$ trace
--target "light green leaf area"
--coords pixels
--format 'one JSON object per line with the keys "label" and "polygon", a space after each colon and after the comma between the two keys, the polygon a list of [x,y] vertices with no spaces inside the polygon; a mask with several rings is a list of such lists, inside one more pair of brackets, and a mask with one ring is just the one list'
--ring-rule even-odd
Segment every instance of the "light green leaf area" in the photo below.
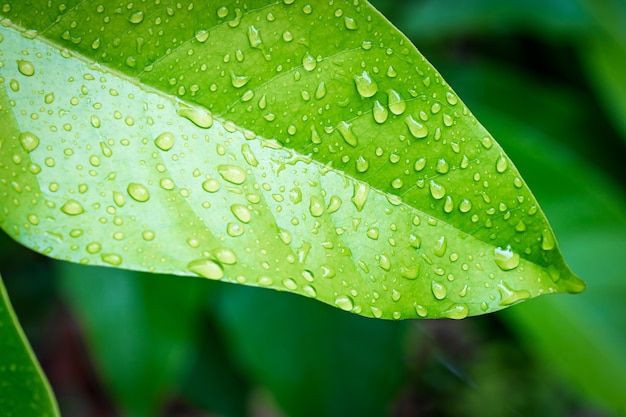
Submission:
{"label": "light green leaf area", "polygon": [[460,318],[490,312],[543,293],[582,291],[584,283],[567,268],[545,216],[508,157],[436,71],[400,33],[366,2],[177,2],[164,1],[159,4],[70,1],[61,8],[42,0],[12,3],[3,9],[1,60],[2,151],[0,162],[1,226],[17,240],[45,254],[70,261],[165,273],[201,275],[206,278],[295,292],[361,315],[383,318],[438,317]]}
{"label": "light green leaf area", "polygon": [[2,416],[47,417],[58,417],[59,413],[57,405],[48,382],[39,365],[26,338],[14,312],[0,276],[0,353],[0,408]]}

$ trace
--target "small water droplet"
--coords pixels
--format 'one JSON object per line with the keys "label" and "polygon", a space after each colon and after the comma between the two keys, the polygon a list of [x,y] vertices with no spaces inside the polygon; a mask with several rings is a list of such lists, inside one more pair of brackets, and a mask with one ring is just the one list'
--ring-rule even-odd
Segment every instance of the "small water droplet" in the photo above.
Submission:
{"label": "small water droplet", "polygon": [[421,123],[417,121],[410,115],[405,118],[405,122],[408,127],[410,132],[414,137],[419,139],[424,138],[428,135],[428,130],[426,126]]}
{"label": "small water droplet", "polygon": [[263,42],[262,41],[259,30],[254,26],[252,26],[252,25],[248,27],[248,31],[247,33],[250,46],[254,48],[259,48],[261,47]]}
{"label": "small water droplet", "polygon": [[192,272],[200,276],[205,278],[218,280],[224,277],[224,270],[221,264],[213,260],[209,259],[198,259],[193,261],[192,261],[187,265],[187,269]]}
{"label": "small water droplet", "polygon": [[243,183],[246,179],[246,174],[244,170],[238,166],[225,164],[218,166],[218,171],[221,176],[225,180],[238,185]]}
{"label": "small water droplet", "polygon": [[395,115],[400,115],[405,112],[406,107],[406,103],[399,93],[391,88],[388,92],[388,102],[389,110]]}
{"label": "small water droplet", "polygon": [[219,262],[223,264],[232,265],[236,263],[237,259],[236,255],[234,251],[228,248],[223,247],[215,250],[213,252],[216,258]]}
{"label": "small water droplet", "polygon": [[420,270],[420,265],[418,264],[417,264],[409,266],[403,265],[400,268],[400,273],[403,278],[411,280],[416,279],[418,278]]}
{"label": "small water droplet", "polygon": [[554,237],[552,233],[549,229],[543,229],[542,233],[541,248],[545,251],[549,251],[554,249],[556,245],[556,242]]}
{"label": "small water droplet", "polygon": [[149,200],[150,194],[147,188],[143,184],[135,183],[130,183],[127,188],[128,194],[135,200],[139,202],[145,202]]}
{"label": "small water droplet", "polygon": [[29,153],[36,149],[39,145],[40,141],[38,136],[31,132],[22,132],[19,136],[20,142],[24,150]]}
{"label": "small water droplet", "polygon": [[369,167],[369,163],[363,156],[359,156],[356,161],[356,168],[357,172],[362,173],[367,171]]}
{"label": "small water droplet", "polygon": [[231,71],[231,81],[232,85],[236,88],[240,88],[246,85],[250,80],[250,76],[244,75],[238,75]]}
{"label": "small water droplet", "polygon": [[322,98],[326,95],[326,86],[324,81],[321,81],[318,85],[317,87],[314,95],[317,100],[318,98],[318,100]]}
{"label": "small water droplet", "polygon": [[446,99],[450,105],[456,105],[458,101],[458,100],[455,94],[449,91],[447,92],[446,93]]}
{"label": "small water droplet", "polygon": [[207,39],[208,41],[209,34],[210,32],[206,30],[202,29],[201,30],[197,30],[195,34],[195,38],[198,42],[202,43],[206,42]]}
{"label": "small water droplet", "polygon": [[416,304],[414,308],[418,316],[423,318],[427,316],[428,312],[427,308],[424,306],[417,304]]}
{"label": "small water droplet", "polygon": [[484,148],[489,149],[492,147],[493,143],[492,139],[489,137],[484,137],[480,139],[480,141]]}
{"label": "small water droplet", "polygon": [[344,23],[346,28],[349,30],[357,30],[358,28],[358,26],[356,22],[353,18],[349,17],[346,16],[344,19]]}
{"label": "small water droplet", "polygon": [[358,92],[362,97],[366,98],[374,96],[378,90],[378,87],[375,81],[372,79],[367,71],[363,71],[361,75],[354,74],[354,78],[355,84]]}
{"label": "small water droplet", "polygon": [[100,243],[96,242],[90,242],[86,247],[87,252],[91,254],[95,254],[99,252],[101,250],[101,246]]}
{"label": "small water droplet", "polygon": [[446,287],[436,281],[432,281],[431,284],[431,288],[432,292],[436,299],[441,300],[442,300],[446,297],[447,293]]}
{"label": "small water droplet", "polygon": [[211,113],[207,110],[201,108],[195,107],[184,107],[177,110],[178,115],[185,118],[189,120],[197,126],[203,128],[210,128],[213,124],[213,118]]}
{"label": "small water droplet", "polygon": [[164,151],[168,151],[173,147],[174,143],[174,135],[170,132],[164,132],[160,134],[159,134],[155,140],[154,141],[156,146],[160,149]]}
{"label": "small water droplet", "polygon": [[519,265],[520,261],[520,255],[512,251],[511,246],[508,246],[504,249],[498,246],[494,250],[494,260],[497,266],[504,271],[515,269]]}
{"label": "small water droplet", "polygon": [[443,209],[445,213],[450,213],[453,211],[454,207],[454,203],[452,197],[448,195],[448,196],[445,197],[444,206],[443,204]]}

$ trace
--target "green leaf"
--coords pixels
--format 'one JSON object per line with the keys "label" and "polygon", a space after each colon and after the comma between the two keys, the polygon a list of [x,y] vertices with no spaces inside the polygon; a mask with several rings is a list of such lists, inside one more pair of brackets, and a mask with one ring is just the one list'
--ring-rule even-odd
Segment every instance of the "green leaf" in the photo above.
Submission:
{"label": "green leaf", "polygon": [[544,293],[581,291],[585,284],[567,268],[545,216],[508,157],[423,56],[370,5],[341,2],[315,5],[285,2],[160,5],[74,2],[59,10],[42,0],[11,4],[3,9],[2,51],[0,193],[3,203],[1,226],[17,240],[45,254],[70,261],[166,273],[199,275],[207,278],[296,292],[362,315],[380,318],[441,317],[459,318],[489,312]]}
{"label": "green leaf", "polygon": [[50,417],[59,416],[58,407],[54,395],[26,338],[14,312],[0,276],[0,409],[3,415],[9,416],[40,417]]}

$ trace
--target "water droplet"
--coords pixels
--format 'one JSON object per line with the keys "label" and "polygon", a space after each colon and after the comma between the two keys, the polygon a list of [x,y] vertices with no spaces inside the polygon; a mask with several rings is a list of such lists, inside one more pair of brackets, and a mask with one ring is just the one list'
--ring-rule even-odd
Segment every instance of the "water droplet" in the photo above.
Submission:
{"label": "water droplet", "polygon": [[500,292],[501,298],[499,302],[500,306],[508,306],[524,300],[529,299],[531,295],[528,291],[524,290],[517,291],[512,289],[509,285],[502,281],[500,281],[498,285],[498,291]]}
{"label": "water droplet", "polygon": [[244,75],[238,75],[231,71],[231,81],[232,85],[236,88],[240,88],[246,85],[250,80],[250,76]]}
{"label": "water droplet", "polygon": [[437,162],[435,169],[438,173],[442,174],[446,174],[449,170],[449,165],[447,161],[443,158],[440,158]]}
{"label": "water droplet", "polygon": [[369,163],[363,156],[359,156],[356,161],[356,168],[357,172],[362,173],[367,171],[369,167]]}
{"label": "water droplet", "polygon": [[323,81],[321,81],[318,85],[317,87],[314,95],[317,100],[318,98],[318,100],[322,98],[326,95],[326,89],[325,82]]}
{"label": "water droplet", "polygon": [[449,91],[447,92],[446,93],[446,99],[450,105],[456,105],[458,102],[458,100],[455,94]]}
{"label": "water droplet", "polygon": [[19,60],[17,61],[18,67],[18,69],[21,74],[25,76],[30,76],[34,75],[35,70],[34,66],[31,61],[23,60]]}
{"label": "water droplet", "polygon": [[362,210],[367,199],[369,194],[370,188],[368,184],[360,182],[356,182],[354,185],[354,189],[353,196],[351,199],[351,201],[359,212]]}
{"label": "water droplet", "polygon": [[149,200],[150,194],[148,190],[144,185],[137,183],[130,183],[127,188],[128,194],[135,200],[139,202],[145,202]]}
{"label": "water droplet", "polygon": [[273,280],[269,277],[265,276],[261,276],[257,278],[257,284],[261,286],[270,286],[273,284]]}
{"label": "water droplet", "polygon": [[466,213],[470,211],[472,207],[471,201],[465,199],[460,203],[459,207],[459,211],[463,212],[461,213]]}
{"label": "water droplet", "polygon": [[436,256],[442,257],[445,255],[447,248],[447,240],[445,236],[441,236],[436,243],[434,247],[434,252]]}
{"label": "water droplet", "polygon": [[358,144],[357,138],[352,131],[352,125],[344,121],[341,121],[338,126],[338,130],[346,143],[355,148]]}
{"label": "water droplet", "polygon": [[388,271],[390,270],[391,266],[391,262],[389,258],[386,255],[382,254],[379,257],[379,265],[383,270]]}
{"label": "water droplet", "polygon": [[174,143],[174,135],[170,132],[162,132],[154,141],[156,146],[160,149],[164,151],[168,151],[173,147]]}
{"label": "water droplet", "polygon": [[224,270],[221,264],[213,260],[209,259],[198,259],[191,262],[187,265],[187,269],[192,272],[204,278],[213,279],[217,280],[223,278],[224,274]]}
{"label": "water droplet", "polygon": [[421,305],[417,304],[416,304],[414,308],[418,316],[423,318],[427,316],[428,312],[427,308]]}
{"label": "water droplet", "polygon": [[68,215],[76,215],[84,213],[84,209],[82,205],[77,201],[73,199],[70,199],[65,202],[61,208],[61,211]]}
{"label": "water droplet", "polygon": [[215,250],[213,252],[216,258],[219,262],[223,264],[232,265],[236,263],[237,261],[236,255],[234,251],[228,248],[223,247]]}
{"label": "water droplet", "polygon": [[341,296],[335,299],[335,304],[340,308],[345,311],[351,311],[354,307],[354,305],[352,299],[348,296]]}
{"label": "water droplet", "polygon": [[372,79],[367,71],[363,71],[361,75],[354,74],[354,79],[357,90],[360,95],[365,98],[374,96],[378,90],[376,82]]}
{"label": "water droplet", "polygon": [[86,248],[87,252],[91,254],[95,254],[99,252],[101,250],[101,246],[100,243],[96,242],[92,242],[88,244],[87,244]]}
{"label": "water droplet", "polygon": [[131,14],[128,19],[129,21],[130,22],[134,24],[138,24],[142,22],[144,18],[144,14],[143,11],[138,11]]}
{"label": "water droplet", "polygon": [[405,112],[406,107],[406,103],[398,92],[392,89],[388,90],[388,100],[389,110],[395,115],[400,115]]}
{"label": "water droplet", "polygon": [[484,148],[489,149],[492,147],[493,143],[492,139],[489,137],[484,137],[480,139],[480,141]]}
{"label": "water droplet", "polygon": [[508,161],[505,155],[501,153],[496,163],[496,169],[498,173],[502,173],[506,171],[508,167]]}
{"label": "water droplet", "polygon": [[251,26],[248,27],[248,31],[247,33],[250,46],[254,48],[259,48],[261,47],[263,43],[258,29],[251,25]]}
{"label": "water droplet", "polygon": [[377,240],[379,236],[379,229],[375,227],[372,227],[367,230],[366,234],[369,238],[373,240]]}
{"label": "water droplet", "polygon": [[436,281],[432,281],[431,284],[431,288],[432,292],[436,299],[441,300],[442,300],[446,297],[447,293],[446,287]]}
{"label": "water droplet", "polygon": [[36,149],[39,145],[40,141],[37,135],[31,132],[22,132],[19,136],[20,143],[25,151],[29,153]]}
{"label": "water droplet", "polygon": [[349,30],[357,30],[358,28],[358,26],[356,22],[353,18],[349,17],[346,16],[344,19],[344,23],[346,28]]}
{"label": "water droplet", "polygon": [[381,318],[382,316],[382,310],[376,307],[372,306],[370,306],[370,308],[374,317],[377,318]]}
{"label": "water droplet", "polygon": [[387,120],[388,116],[388,112],[387,108],[382,105],[379,100],[375,100],[373,107],[372,113],[375,121],[380,124],[384,123]]}
{"label": "water droplet", "polygon": [[541,248],[546,251],[549,251],[554,249],[556,245],[556,242],[554,237],[552,233],[549,229],[543,229],[542,234]]}
{"label": "water droplet", "polygon": [[112,253],[107,253],[109,254],[101,254],[101,257],[102,261],[111,265],[118,266],[123,262],[123,258],[120,255]]}
{"label": "water droplet", "polygon": [[302,60],[302,64],[305,70],[310,71],[312,71],[316,66],[317,62],[315,58],[307,51],[303,57]]}
{"label": "water droplet", "polygon": [[459,320],[467,317],[469,313],[469,310],[467,306],[463,304],[456,304],[446,310],[441,312],[442,317]]}
{"label": "water droplet", "polygon": [[433,180],[431,180],[429,184],[430,184],[430,192],[433,198],[437,199],[437,200],[441,199],[445,196],[446,192],[446,190],[444,186],[437,183]]}
{"label": "water droplet", "polygon": [[282,280],[282,282],[283,286],[287,289],[293,291],[297,289],[297,283],[291,278],[286,278]]}
{"label": "water droplet", "polygon": [[142,238],[147,241],[151,241],[154,240],[155,236],[155,235],[154,231],[150,230],[146,230],[142,232]]}
{"label": "water droplet", "polygon": [[249,145],[247,144],[243,144],[242,147],[242,154],[244,158],[248,164],[254,167],[258,166],[259,163],[251,149]]}
{"label": "water droplet", "polygon": [[424,169],[424,168],[426,164],[426,159],[422,157],[416,160],[414,166],[414,170],[418,172]]}
{"label": "water droplet", "polygon": [[420,270],[420,268],[419,264],[409,266],[403,265],[400,268],[400,273],[403,278],[411,280],[416,279],[418,278]]}
{"label": "water droplet", "polygon": [[405,122],[408,127],[411,134],[416,138],[425,138],[428,134],[428,130],[426,126],[421,123],[417,121],[410,115],[405,118]]}
{"label": "water droplet", "polygon": [[309,209],[312,216],[317,217],[321,216],[322,215],[324,211],[324,207],[323,203],[319,198],[315,196],[311,196],[310,201]]}
{"label": "water droplet", "polygon": [[520,257],[518,253],[513,252],[510,246],[507,246],[506,249],[497,246],[494,250],[494,260],[497,266],[504,271],[515,269],[519,265],[520,261]]}
{"label": "water droplet", "polygon": [[445,199],[443,209],[445,213],[450,213],[453,211],[454,207],[454,203],[452,197],[448,195]]}
{"label": "water droplet", "polygon": [[238,166],[234,165],[228,165],[224,164],[218,166],[218,171],[224,180],[228,181],[234,184],[242,184],[246,179],[246,174],[244,170]]}
{"label": "water droplet", "polygon": [[246,206],[239,204],[234,204],[232,205],[231,206],[231,211],[235,216],[237,219],[244,223],[248,223],[251,221],[251,217],[252,215],[250,211]]}
{"label": "water droplet", "polygon": [[197,31],[196,30],[195,36],[196,40],[201,43],[207,42],[205,41],[208,40],[209,34],[210,32],[206,30],[202,29]]}
{"label": "water droplet", "polygon": [[213,118],[211,113],[207,110],[201,108],[195,107],[185,107],[177,110],[178,115],[185,118],[189,120],[197,126],[203,128],[210,128],[213,124]]}
{"label": "water droplet", "polygon": [[329,203],[328,208],[328,213],[333,213],[337,211],[341,207],[342,201],[339,197],[335,196],[332,196]]}

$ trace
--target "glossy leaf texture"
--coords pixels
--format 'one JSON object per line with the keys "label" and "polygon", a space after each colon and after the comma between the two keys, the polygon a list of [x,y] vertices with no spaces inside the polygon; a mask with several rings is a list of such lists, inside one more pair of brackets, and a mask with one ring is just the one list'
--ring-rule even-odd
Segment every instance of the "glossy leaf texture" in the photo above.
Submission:
{"label": "glossy leaf texture", "polygon": [[3,415],[10,416],[59,417],[58,407],[48,382],[26,338],[14,312],[1,278],[0,279],[0,352],[3,352],[0,356],[0,409]]}
{"label": "glossy leaf texture", "polygon": [[81,263],[189,275],[298,293],[358,314],[379,318],[444,317],[457,319],[493,311],[544,293],[583,291],[584,283],[567,268],[546,218],[512,162],[432,66],[399,31],[366,2],[161,2],[157,4],[67,1],[62,7],[41,0],[8,3],[2,8],[0,105],[2,125],[0,171],[1,225],[11,236],[32,248],[53,257]]}

